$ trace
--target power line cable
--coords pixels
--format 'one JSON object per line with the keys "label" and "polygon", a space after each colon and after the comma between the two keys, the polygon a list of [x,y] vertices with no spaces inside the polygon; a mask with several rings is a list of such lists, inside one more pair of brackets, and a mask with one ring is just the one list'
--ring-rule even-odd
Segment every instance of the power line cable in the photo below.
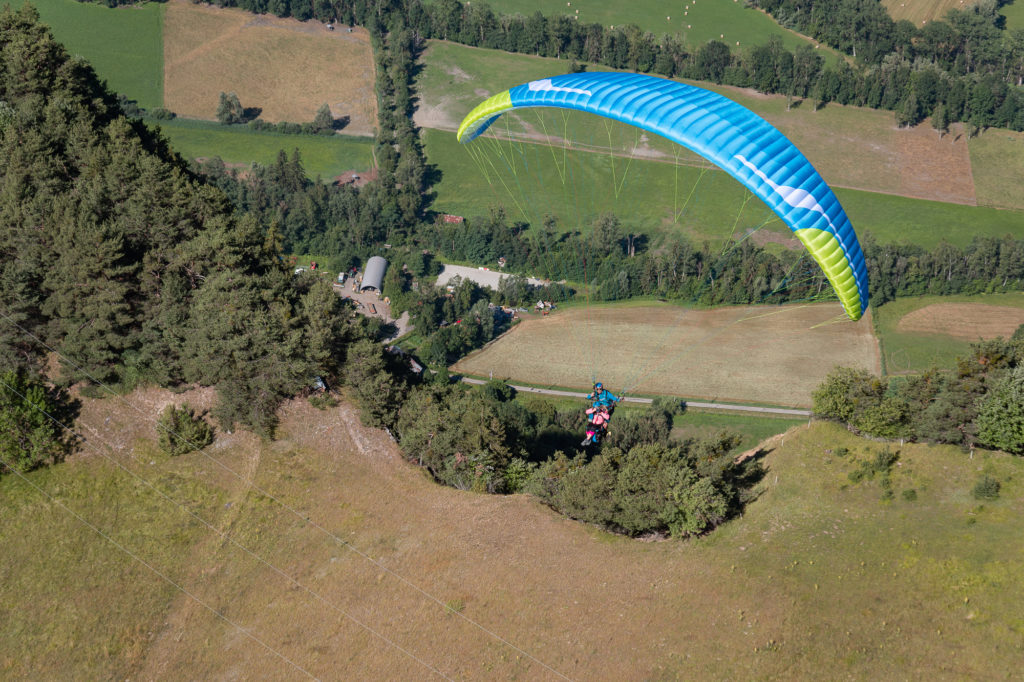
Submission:
{"label": "power line cable", "polygon": [[[376,636],[438,675],[450,681],[449,677],[389,638],[353,616],[315,591],[303,584],[269,561],[240,543],[187,507],[185,503],[174,499],[155,486],[152,482],[128,468],[94,444],[90,443],[96,453],[151,489],[164,499],[177,507],[222,538],[237,547],[293,584],[368,632]],[[63,423],[44,409],[29,402],[26,396],[0,378],[0,383],[32,407],[43,414],[55,424],[84,442],[90,442],[87,437]],[[112,445],[100,439],[103,444],[112,449]],[[135,456],[129,454],[132,460],[139,461]]]}
{"label": "power line cable", "polygon": [[[463,613],[449,609],[445,603],[402,575],[379,562],[346,540],[340,537],[257,484],[251,483],[252,488],[350,551],[360,556],[381,570],[445,609],[452,614],[563,679],[571,679],[543,661]],[[240,480],[246,480],[242,474],[207,453],[194,442],[173,430],[164,426],[128,401],[104,383],[94,378],[82,367],[22,327],[1,310],[0,316],[45,348],[67,362],[111,395],[160,429],[195,447],[199,454]]]}
{"label": "power line cable", "polygon": [[176,582],[158,569],[117,541],[29,479],[25,474],[0,458],[0,463],[49,500],[70,514],[81,523],[95,532],[130,557],[144,566],[165,581],[247,637],[291,666],[311,679],[319,680],[315,675],[271,646]]}

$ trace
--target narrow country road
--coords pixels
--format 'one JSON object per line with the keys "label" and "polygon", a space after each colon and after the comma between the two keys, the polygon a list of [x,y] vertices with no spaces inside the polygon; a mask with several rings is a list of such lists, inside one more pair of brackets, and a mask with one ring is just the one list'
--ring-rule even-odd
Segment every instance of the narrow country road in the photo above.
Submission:
{"label": "narrow country road", "polygon": [[[743,412],[765,413],[799,417],[811,417],[811,411],[803,409],[750,406],[692,401],[684,399],[688,407]],[[521,392],[543,394],[584,399],[588,393],[551,389],[546,389],[510,384],[508,385]],[[628,402],[649,404],[654,401],[650,398],[624,396],[623,401]],[[485,380],[468,377],[462,377],[463,382],[473,384],[486,384]]]}

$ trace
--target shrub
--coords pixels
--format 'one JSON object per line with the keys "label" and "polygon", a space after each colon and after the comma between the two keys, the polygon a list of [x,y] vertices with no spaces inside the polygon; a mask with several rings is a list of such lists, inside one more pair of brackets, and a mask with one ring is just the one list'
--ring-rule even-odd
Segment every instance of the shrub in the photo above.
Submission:
{"label": "shrub", "polygon": [[901,495],[904,500],[910,502],[917,500],[917,491],[914,489],[907,489],[902,491]]}
{"label": "shrub", "polygon": [[312,406],[320,410],[325,410],[338,405],[338,401],[328,393],[322,393],[322,394],[310,396],[309,401]]}
{"label": "shrub", "polygon": [[214,431],[212,426],[203,419],[202,415],[196,415],[191,407],[186,404],[179,408],[172,405],[167,406],[161,414],[158,420],[158,445],[165,452],[173,456],[184,454],[195,450],[199,450],[213,442],[214,438]]}
{"label": "shrub", "polygon": [[1013,454],[1024,455],[1024,366],[1021,366],[997,382],[981,402],[977,420],[978,437],[981,442]]}
{"label": "shrub", "polygon": [[979,479],[972,490],[972,494],[975,499],[982,500],[994,500],[998,498],[1001,486],[1000,482],[996,479],[986,474]]}
{"label": "shrub", "polygon": [[536,463],[527,461],[518,457],[511,459],[504,472],[505,492],[512,494],[518,493],[522,491],[526,483],[537,467]]}
{"label": "shrub", "polygon": [[59,391],[49,389],[40,382],[31,379],[22,371],[11,371],[0,375],[0,466],[1,473],[6,465],[17,471],[28,471],[49,462],[61,461],[72,447],[72,442],[57,422],[70,423],[74,417],[66,413],[70,410],[65,395]]}

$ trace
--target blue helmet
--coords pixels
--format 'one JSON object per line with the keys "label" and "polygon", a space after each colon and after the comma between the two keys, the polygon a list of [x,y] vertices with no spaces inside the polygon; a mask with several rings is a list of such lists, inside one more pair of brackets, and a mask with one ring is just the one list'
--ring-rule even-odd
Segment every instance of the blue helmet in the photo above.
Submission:
{"label": "blue helmet", "polygon": [[594,384],[594,388],[597,389],[602,389],[603,387],[602,383],[598,382]]}

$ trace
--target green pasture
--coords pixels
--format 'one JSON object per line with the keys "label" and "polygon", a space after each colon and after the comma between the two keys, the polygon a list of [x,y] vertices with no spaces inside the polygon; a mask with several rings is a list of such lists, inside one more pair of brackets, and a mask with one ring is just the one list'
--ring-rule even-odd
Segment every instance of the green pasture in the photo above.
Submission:
{"label": "green pasture", "polygon": [[776,228],[782,225],[760,202],[745,200],[749,194],[727,174],[669,162],[640,161],[587,152],[567,152],[545,145],[516,142],[504,145],[483,137],[469,145],[458,144],[453,133],[426,129],[423,133],[428,160],[441,169],[441,181],[436,186],[435,210],[473,217],[486,215],[491,206],[504,205],[510,218],[540,225],[548,214],[559,218],[558,231],[588,231],[594,219],[610,210],[628,225],[653,236],[680,228],[700,239],[724,240],[734,229],[737,236],[770,220]]}
{"label": "green pasture", "polygon": [[[502,52],[435,40],[430,42],[423,58],[423,71],[417,76],[416,88],[421,97],[421,117],[426,114],[425,127],[454,128],[470,110],[488,96],[522,83],[567,72],[568,64],[563,60]],[[762,96],[743,89],[701,82],[683,81],[723,94],[765,117],[785,116],[798,120],[804,126],[810,125],[842,130],[849,135],[852,127],[858,131],[867,123],[869,131],[874,133],[883,128],[874,120],[877,113],[850,107],[827,107],[818,112],[797,106],[786,112],[787,98],[780,96]],[[542,123],[533,111],[506,113],[499,121],[514,133],[548,136],[553,139],[568,135],[582,143],[607,145],[605,126],[598,117],[578,117],[572,121],[572,131],[563,131],[556,116]],[[669,142],[651,134],[648,144],[662,151],[673,148]],[[890,113],[884,112],[884,130],[892,129]],[[598,72],[613,70],[600,65],[594,65],[588,70]],[[622,145],[630,144],[631,140],[621,140]]]}
{"label": "green pasture", "polygon": [[[191,550],[209,531],[154,490],[97,456],[89,456],[27,474],[30,484],[9,472],[0,478],[0,619],[0,677],[7,679],[123,679],[133,676],[155,634],[164,624],[168,606],[182,594],[140,562],[144,562],[178,582],[194,567],[190,563]],[[170,458],[149,446],[135,456],[151,464],[141,474],[157,488],[215,525],[224,511],[224,496],[190,457]],[[75,513],[94,526],[95,531],[74,517]],[[130,469],[140,466],[136,461],[125,460]],[[39,487],[59,503],[32,488]]]}
{"label": "green pasture", "polygon": [[[154,108],[163,106],[163,4],[157,3],[124,6],[112,9],[100,4],[70,0],[30,0],[39,12],[42,22],[50,26],[57,41],[62,42],[72,55],[80,55],[92,65],[100,78],[106,80],[111,89],[137,101],[141,107]],[[9,2],[15,9],[21,4],[16,0]]]}
{"label": "green pasture", "polygon": [[794,419],[786,417],[758,416],[702,410],[689,410],[673,418],[673,436],[677,438],[703,438],[712,437],[720,432],[725,431],[739,435],[741,439],[734,451],[739,452],[751,449],[770,437],[783,433],[792,427],[807,423],[806,419]]}
{"label": "green pasture", "polygon": [[373,139],[340,135],[328,136],[291,135],[273,132],[256,131],[244,126],[226,126],[215,122],[175,119],[158,123],[162,132],[170,141],[175,150],[187,159],[220,157],[225,163],[249,165],[256,162],[264,166],[274,162],[282,148],[290,156],[294,149],[298,149],[307,175],[327,180],[348,170],[365,171],[373,166]]}
{"label": "green pasture", "polygon": [[734,50],[766,43],[770,35],[778,35],[788,49],[792,50],[800,45],[813,42],[808,38],[780,26],[767,14],[746,6],[742,0],[680,0],[671,4],[660,0],[633,0],[629,2],[595,2],[591,0],[578,0],[570,4],[560,0],[489,0],[488,4],[498,14],[518,14],[529,16],[539,11],[546,16],[561,14],[577,18],[581,23],[597,23],[606,27],[633,24],[659,37],[666,34],[678,37],[688,46],[694,49],[713,39],[725,42]]}
{"label": "green pasture", "polygon": [[[736,519],[697,543],[702,552],[725,563],[725,580],[758,593],[761,613],[785,612],[785,625],[751,637],[750,648],[736,654],[750,658],[765,677],[811,678],[828,669],[827,678],[898,679],[917,675],[969,679],[1000,679],[1016,676],[1024,644],[1024,584],[1018,579],[1024,569],[1019,519],[1024,507],[1024,458],[977,450],[972,458],[955,447],[873,442],[858,438],[835,424],[820,423],[789,433],[763,460],[767,473],[758,488],[759,497]],[[998,479],[1002,485],[999,500],[982,502],[972,497],[971,490],[983,473]],[[853,480],[886,447],[899,455],[886,477],[878,473]],[[756,629],[758,613],[718,613]],[[686,676],[688,661],[680,661],[665,671],[665,677]]]}
{"label": "green pasture", "polygon": [[933,367],[947,368],[952,367],[958,357],[965,357],[970,351],[971,342],[945,334],[911,333],[900,331],[898,325],[903,316],[932,304],[945,303],[973,303],[1024,308],[1024,295],[1017,293],[967,296],[926,296],[897,299],[873,309],[874,322],[883,358],[883,370],[891,375],[923,372]]}
{"label": "green pasture", "polygon": [[[827,106],[815,112],[806,101],[787,109],[787,97],[764,96],[745,89],[694,83],[724,95],[766,118],[798,146],[833,186],[886,192],[903,184],[902,171],[884,149],[901,146],[905,133],[892,125],[892,113],[855,107]],[[521,83],[566,71],[564,61],[520,55],[431,41],[423,59],[424,67],[415,84],[421,100],[417,120],[424,128],[455,130],[462,118],[487,96]],[[562,145],[568,139],[575,148],[643,155],[691,165],[706,164],[699,157],[658,136],[594,116],[561,110],[528,109],[504,114],[492,127],[490,134]],[[873,193],[869,202],[847,195],[877,234],[911,232],[910,239],[924,243],[936,243],[944,233],[951,242],[962,238],[955,234],[965,223],[992,234],[1019,233],[1024,227],[1024,215],[974,211],[971,207],[943,209],[938,202],[925,209],[918,200],[880,199]],[[990,130],[970,142],[971,160],[980,205],[1024,209],[1019,189],[1024,180],[1024,137],[1004,130]],[[932,222],[951,225],[936,230]],[[922,225],[915,224],[917,215],[922,217]],[[890,212],[894,224],[889,231]]]}
{"label": "green pasture", "polygon": [[[540,224],[548,213],[559,217],[561,230],[587,229],[596,216],[611,210],[626,223],[653,237],[679,229],[697,239],[721,240],[731,236],[740,237],[763,225],[765,229],[785,237],[789,231],[769,210],[724,172],[669,162],[621,158],[599,153],[568,151],[546,145],[478,139],[476,152],[457,142],[452,132],[424,129],[423,134],[429,161],[441,170],[434,210],[472,217],[486,215],[490,206],[504,205],[510,217]],[[965,246],[976,236],[1024,236],[1024,212],[921,200],[837,187],[835,191],[859,234],[870,232],[880,243],[911,242],[931,249],[943,240]]]}
{"label": "green pasture", "polygon": [[960,246],[967,245],[975,236],[1000,237],[1011,235],[1018,239],[1024,237],[1024,210],[1000,210],[992,207],[955,204],[838,188],[835,191],[858,233],[870,232],[880,243],[907,242],[931,248],[944,241]]}
{"label": "green pasture", "polygon": [[[1024,209],[1024,133],[992,128],[985,131],[980,135],[969,140],[968,145],[978,204],[1000,208]],[[1020,6],[1024,10],[1024,0],[1020,0]],[[1019,220],[1024,221],[1024,215]]]}
{"label": "green pasture", "polygon": [[1024,29],[1024,0],[1012,0],[1007,4],[1003,5],[999,10],[999,13],[1006,17],[1006,30],[1010,31],[1018,29]]}

